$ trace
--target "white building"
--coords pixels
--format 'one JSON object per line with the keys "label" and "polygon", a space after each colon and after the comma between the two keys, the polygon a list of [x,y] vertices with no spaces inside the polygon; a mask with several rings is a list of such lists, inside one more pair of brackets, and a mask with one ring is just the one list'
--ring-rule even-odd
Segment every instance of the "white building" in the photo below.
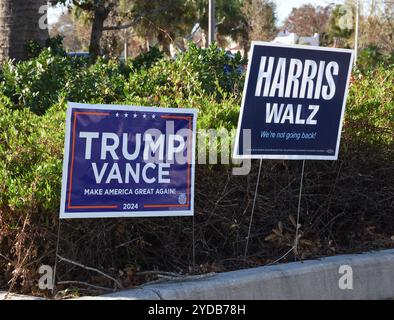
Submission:
{"label": "white building", "polygon": [[273,42],[292,45],[290,44],[298,44],[315,46],[319,46],[320,43],[319,38],[319,34],[315,33],[313,37],[301,37],[297,35],[294,33],[289,33],[286,31],[284,32],[280,32],[278,35],[272,42]]}

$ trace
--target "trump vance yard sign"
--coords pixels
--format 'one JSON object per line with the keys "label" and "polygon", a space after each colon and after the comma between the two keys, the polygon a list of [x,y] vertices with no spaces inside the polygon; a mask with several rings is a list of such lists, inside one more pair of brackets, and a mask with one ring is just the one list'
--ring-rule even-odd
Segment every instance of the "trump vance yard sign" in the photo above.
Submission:
{"label": "trump vance yard sign", "polygon": [[65,152],[64,156],[60,218],[127,217],[170,216],[193,215],[194,207],[194,172],[196,121],[197,113],[195,109],[177,109],[133,106],[93,105],[69,103],[66,121]]}

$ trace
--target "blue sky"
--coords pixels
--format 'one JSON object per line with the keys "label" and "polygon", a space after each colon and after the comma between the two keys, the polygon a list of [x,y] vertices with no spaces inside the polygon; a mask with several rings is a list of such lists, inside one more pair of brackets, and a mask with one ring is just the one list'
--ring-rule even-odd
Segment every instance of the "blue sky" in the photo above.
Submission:
{"label": "blue sky", "polygon": [[[300,7],[301,5],[310,3],[314,5],[320,5],[325,6],[331,3],[343,3],[345,0],[277,0],[273,2],[275,2],[277,6],[277,15],[279,24],[283,22],[285,18],[289,15],[293,7]],[[56,21],[60,13],[61,15],[61,9],[50,9],[48,16],[49,22],[52,23]]]}

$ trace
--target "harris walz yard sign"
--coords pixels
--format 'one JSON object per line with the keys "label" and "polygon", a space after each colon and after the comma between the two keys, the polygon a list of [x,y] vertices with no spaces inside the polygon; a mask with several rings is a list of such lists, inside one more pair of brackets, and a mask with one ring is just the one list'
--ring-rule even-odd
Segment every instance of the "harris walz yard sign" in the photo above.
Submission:
{"label": "harris walz yard sign", "polygon": [[294,45],[289,46],[275,43],[252,42],[246,79],[234,150],[234,158],[285,159],[299,159],[334,160],[338,158],[339,146],[347,93],[353,58],[353,50]]}
{"label": "harris walz yard sign", "polygon": [[69,103],[67,113],[61,201],[60,218],[132,217],[193,215],[194,205],[194,170],[196,119],[197,115],[196,110],[147,107],[104,105],[93,105]]}

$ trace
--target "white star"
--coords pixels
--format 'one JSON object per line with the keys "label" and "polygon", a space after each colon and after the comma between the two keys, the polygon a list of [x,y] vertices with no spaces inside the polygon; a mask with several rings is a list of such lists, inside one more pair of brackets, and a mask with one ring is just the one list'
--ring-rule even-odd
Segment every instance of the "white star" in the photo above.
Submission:
{"label": "white star", "polygon": [[146,118],[146,114],[143,114],[143,118]]}
{"label": "white star", "polygon": [[152,119],[155,119],[156,117],[156,115],[154,113],[152,116]]}
{"label": "white star", "polygon": [[119,117],[119,113],[118,112],[114,115],[117,117]]}
{"label": "white star", "polygon": [[137,114],[135,112],[133,115],[134,118],[137,118]]}
{"label": "white star", "polygon": [[125,113],[124,116],[125,117],[127,118],[128,117],[128,113]]}

